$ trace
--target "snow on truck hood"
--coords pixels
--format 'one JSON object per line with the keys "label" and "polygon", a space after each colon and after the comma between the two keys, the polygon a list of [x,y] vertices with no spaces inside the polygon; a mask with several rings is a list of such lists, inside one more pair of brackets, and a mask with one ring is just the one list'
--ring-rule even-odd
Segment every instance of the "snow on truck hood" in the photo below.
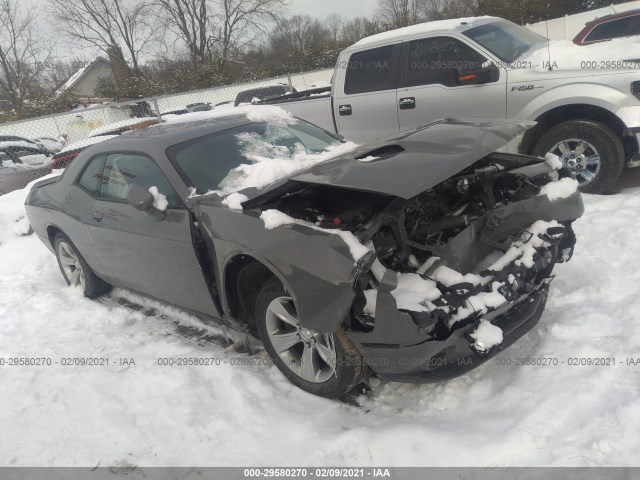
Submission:
{"label": "snow on truck hood", "polygon": [[290,180],[308,183],[323,184],[390,195],[409,199],[453,176],[487,155],[499,149],[536,123],[519,121],[442,119],[420,128],[377,142],[366,144],[346,154],[316,165],[292,176]]}

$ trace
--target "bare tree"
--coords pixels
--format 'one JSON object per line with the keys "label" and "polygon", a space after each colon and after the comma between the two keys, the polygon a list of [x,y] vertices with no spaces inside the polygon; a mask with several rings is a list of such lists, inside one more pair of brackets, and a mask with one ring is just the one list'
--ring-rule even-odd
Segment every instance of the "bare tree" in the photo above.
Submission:
{"label": "bare tree", "polygon": [[419,20],[419,4],[421,0],[378,0],[377,10],[378,12],[378,16],[386,23],[393,28],[403,27],[417,23]]}
{"label": "bare tree", "polygon": [[156,0],[158,14],[168,29],[181,41],[185,44],[193,62],[212,61],[216,56],[221,67],[233,52],[241,50],[252,41],[256,33],[263,32],[266,25],[282,18],[287,0]]}
{"label": "bare tree", "polygon": [[153,15],[153,5],[145,1],[131,0],[50,0],[50,9],[62,33],[69,38],[86,46],[93,46],[108,54],[115,54],[123,64],[131,65],[133,70],[137,75],[141,75],[140,64],[140,55],[148,50],[157,34],[157,29],[149,22]]}
{"label": "bare tree", "polygon": [[192,61],[199,62],[206,60],[210,47],[213,42],[211,23],[211,16],[209,10],[209,0],[156,0],[158,8],[157,12],[163,23],[176,37],[184,42],[189,52]]}
{"label": "bare tree", "polygon": [[344,19],[339,15],[335,13],[330,13],[325,19],[324,24],[326,29],[330,32],[333,43],[337,43],[342,35],[342,31],[345,23]]}
{"label": "bare tree", "polygon": [[462,17],[476,14],[478,8],[476,0],[419,0],[418,7],[419,15],[423,21],[429,21]]}
{"label": "bare tree", "polygon": [[214,17],[214,47],[218,50],[220,66],[223,66],[232,50],[239,51],[254,40],[252,34],[264,31],[267,24],[276,22],[282,19],[286,4],[286,0],[218,0],[218,8]]}
{"label": "bare tree", "polygon": [[330,32],[323,26],[319,20],[315,19],[308,15],[295,15],[287,19],[280,21],[271,33],[269,40],[271,52],[282,55],[303,53],[309,51],[315,51],[325,46],[330,36]]}
{"label": "bare tree", "polygon": [[53,48],[52,44],[46,42],[37,35],[36,14],[34,8],[22,11],[17,0],[0,0],[0,97],[10,105],[13,110],[20,111],[32,88],[36,87],[38,77],[48,64]]}

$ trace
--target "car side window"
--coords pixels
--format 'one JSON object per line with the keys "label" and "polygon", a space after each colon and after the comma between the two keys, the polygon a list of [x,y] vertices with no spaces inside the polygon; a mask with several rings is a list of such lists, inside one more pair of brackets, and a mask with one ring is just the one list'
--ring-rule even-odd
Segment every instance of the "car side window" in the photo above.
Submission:
{"label": "car side window", "polygon": [[166,196],[168,201],[168,208],[178,208],[181,204],[178,196],[169,182],[156,163],[146,156],[126,153],[112,153],[107,156],[101,179],[100,193],[104,200],[110,200],[126,202],[128,190],[131,184],[137,184],[147,189],[156,186],[159,192]]}
{"label": "car side window", "polygon": [[100,187],[100,181],[105,158],[104,156],[100,156],[91,160],[86,166],[77,183],[81,186],[88,192],[94,195],[99,195]]}
{"label": "car side window", "polygon": [[380,91],[397,88],[397,69],[394,65],[394,45],[354,53],[350,58],[346,67],[345,94],[353,94]]}
{"label": "car side window", "polygon": [[456,79],[458,71],[479,69],[487,59],[475,50],[459,40],[451,37],[433,37],[409,42],[409,51],[407,69],[407,85],[412,86],[438,84],[450,87],[458,85]]}
{"label": "car side window", "polygon": [[590,42],[604,40],[621,37],[640,35],[640,15],[635,15],[614,20],[597,25],[584,39],[585,42]]}

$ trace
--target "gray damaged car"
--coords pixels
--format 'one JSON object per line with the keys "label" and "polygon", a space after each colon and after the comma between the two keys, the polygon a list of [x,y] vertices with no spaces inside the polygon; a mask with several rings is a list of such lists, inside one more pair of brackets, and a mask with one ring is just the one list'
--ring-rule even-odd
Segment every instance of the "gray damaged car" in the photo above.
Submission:
{"label": "gray damaged car", "polygon": [[414,382],[441,381],[464,373],[514,342],[537,323],[544,309],[554,266],[571,258],[575,242],[572,224],[584,211],[576,180],[557,158],[543,159],[495,152],[530,125],[512,122],[442,120],[374,144],[356,147],[309,123],[266,110],[276,107],[253,107],[211,114],[211,118],[185,123],[168,123],[95,145],[82,152],[60,177],[35,184],[25,205],[33,229],[56,257],[66,282],[81,287],[88,298],[104,294],[111,286],[124,287],[259,337],[276,366],[292,383],[309,392],[326,397],[340,397],[372,374],[390,380]]}

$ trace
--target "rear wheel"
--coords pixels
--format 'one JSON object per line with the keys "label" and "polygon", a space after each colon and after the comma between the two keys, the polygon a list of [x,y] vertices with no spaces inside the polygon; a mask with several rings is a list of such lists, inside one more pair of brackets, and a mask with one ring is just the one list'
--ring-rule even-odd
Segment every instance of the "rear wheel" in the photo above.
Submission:
{"label": "rear wheel", "polygon": [[54,240],[54,247],[59,266],[63,276],[68,285],[81,288],[85,296],[92,299],[108,292],[112,288],[109,284],[98,278],[72,243],[65,235],[58,233]]}
{"label": "rear wheel", "polygon": [[546,131],[540,138],[534,147],[532,153],[537,156],[543,157],[548,153],[556,154],[562,161],[564,165],[574,172],[580,185],[580,190],[587,193],[606,193],[618,179],[624,167],[625,155],[623,144],[619,137],[607,126],[598,122],[589,120],[572,120],[560,124]]}
{"label": "rear wheel", "polygon": [[293,384],[310,393],[329,398],[336,398],[345,394],[362,380],[364,372],[362,357],[341,327],[331,333],[319,332],[302,326],[293,300],[276,277],[264,283],[258,294],[256,305],[256,319],[258,332],[267,352],[277,367]]}

